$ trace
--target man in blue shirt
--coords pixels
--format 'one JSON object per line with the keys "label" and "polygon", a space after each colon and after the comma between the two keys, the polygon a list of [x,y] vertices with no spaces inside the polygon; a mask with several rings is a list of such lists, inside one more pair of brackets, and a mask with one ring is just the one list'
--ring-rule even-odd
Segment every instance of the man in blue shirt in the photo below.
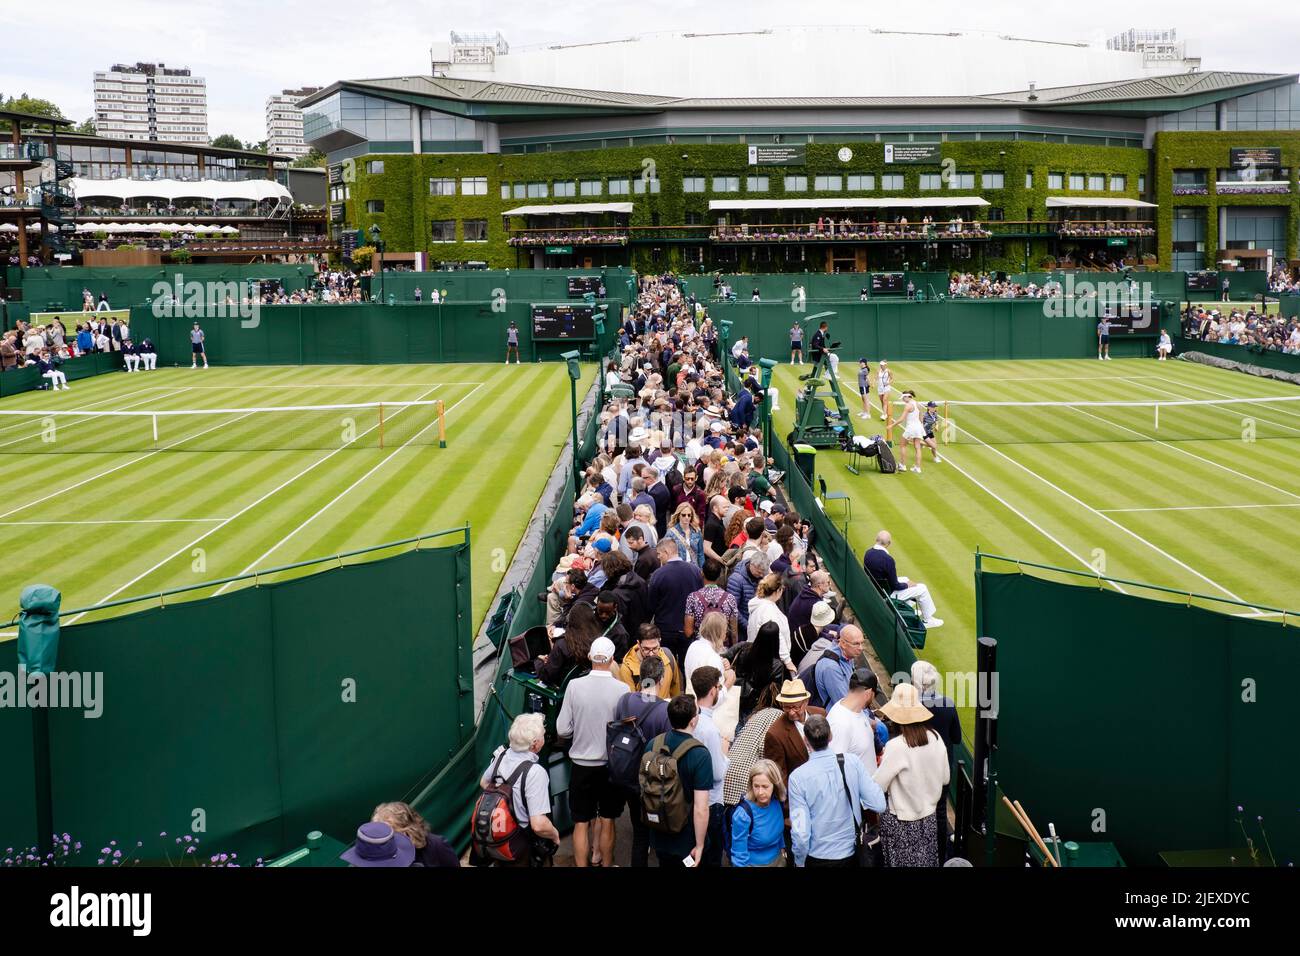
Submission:
{"label": "man in blue shirt", "polygon": [[713,713],[723,684],[721,672],[716,667],[705,665],[696,668],[690,678],[699,709],[697,724],[692,735],[706,746],[711,759],[712,783],[709,793],[709,820],[706,846],[700,865],[720,867],[722,862],[724,816],[723,811],[723,784],[729,763],[724,753],[720,733],[714,722]]}
{"label": "man in blue shirt", "polygon": [[755,414],[754,396],[748,387],[741,389],[736,398],[735,403],[729,415],[730,420],[734,427],[738,429],[751,427]]}
{"label": "man in blue shirt", "polygon": [[789,780],[789,803],[792,843],[796,867],[853,867],[857,865],[856,838],[864,809],[883,813],[886,807],[885,795],[868,774],[859,759],[840,760],[829,748],[831,729],[825,717],[812,714],[804,724],[804,736],[812,752],[809,760],[791,773]]}
{"label": "man in blue shirt", "polygon": [[[650,831],[650,844],[655,851],[658,867],[681,869],[688,855],[698,867],[703,854],[709,823],[709,792],[713,784],[712,762],[707,748],[694,739],[692,732],[699,720],[695,698],[682,694],[668,702],[668,717],[673,729],[665,737],[664,745],[670,754],[687,741],[695,743],[678,759],[678,778],[691,811],[684,828],[676,833],[666,833],[656,830]],[[646,752],[652,752],[659,737],[648,741]]]}
{"label": "man in blue shirt", "polygon": [[825,655],[815,663],[813,674],[815,689],[814,698],[819,701],[819,705],[828,710],[847,694],[850,679],[856,662],[863,652],[865,644],[863,632],[855,625],[844,625],[839,634],[838,649],[836,656]]}

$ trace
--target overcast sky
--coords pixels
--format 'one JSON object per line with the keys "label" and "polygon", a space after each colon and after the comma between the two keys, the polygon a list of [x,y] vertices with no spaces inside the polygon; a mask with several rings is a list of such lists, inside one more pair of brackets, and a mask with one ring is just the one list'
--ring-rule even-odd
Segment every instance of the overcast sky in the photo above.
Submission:
{"label": "overcast sky", "polygon": [[1026,4],[1023,0],[940,0],[880,7],[857,0],[822,0],[800,18],[787,0],[656,0],[651,4],[620,0],[494,0],[490,4],[430,0],[190,0],[60,0],[57,21],[6,17],[8,27],[18,27],[0,62],[0,91],[7,95],[28,94],[52,100],[75,122],[91,116],[93,72],[120,62],[152,61],[187,67],[208,81],[209,135],[229,132],[249,142],[265,138],[265,98],[285,87],[323,86],[340,79],[428,73],[430,43],[447,41],[449,31],[501,31],[511,45],[602,40],[657,31],[727,32],[790,25],[848,24],[932,32],[979,30],[1052,40],[1093,41],[1130,29],[1177,29],[1190,55],[1202,57],[1204,69],[1299,73],[1300,7],[1284,4],[1236,8],[1201,0],[1099,0]]}

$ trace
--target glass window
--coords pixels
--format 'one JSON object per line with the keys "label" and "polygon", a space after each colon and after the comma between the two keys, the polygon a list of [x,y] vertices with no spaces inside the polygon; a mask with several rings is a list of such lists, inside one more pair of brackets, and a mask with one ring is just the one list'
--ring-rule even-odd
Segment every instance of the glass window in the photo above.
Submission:
{"label": "glass window", "polygon": [[1059,190],[1064,188],[1064,174],[1057,172],[1050,172],[1048,176],[1048,189]]}
{"label": "glass window", "polygon": [[366,209],[368,213],[384,213],[384,200],[368,200],[366,204]]}
{"label": "glass window", "polygon": [[640,195],[646,193],[647,181],[649,184],[651,194],[658,194],[660,191],[660,181],[656,178],[639,177],[633,181],[633,189],[634,193]]}
{"label": "glass window", "polygon": [[461,187],[462,195],[487,195],[487,177],[464,177],[461,181]]}
{"label": "glass window", "polygon": [[1087,177],[1087,189],[1090,191],[1104,191],[1106,187],[1106,177],[1102,174],[1089,174]]}
{"label": "glass window", "polygon": [[1113,192],[1123,192],[1126,188],[1126,177],[1122,175],[1112,175],[1110,178],[1110,184],[1109,189]]}
{"label": "glass window", "polygon": [[1083,174],[1069,174],[1069,190],[1083,190],[1085,187],[1085,178]]}
{"label": "glass window", "polygon": [[1025,189],[1032,189],[1034,184],[1033,173],[1031,171],[1026,173],[1025,178]]}
{"label": "glass window", "polygon": [[455,220],[441,220],[431,222],[431,241],[447,243],[456,241],[455,232]]}
{"label": "glass window", "polygon": [[715,176],[713,179],[713,191],[725,193],[730,192],[738,192],[740,188],[739,181],[739,177],[733,176]]}
{"label": "glass window", "polygon": [[500,187],[500,198],[504,200],[509,200],[511,193],[511,184],[503,182]]}
{"label": "glass window", "polygon": [[626,195],[630,194],[631,188],[630,180],[625,178],[613,179],[609,180],[609,195]]}
{"label": "glass window", "polygon": [[942,178],[940,173],[921,173],[919,179],[919,188],[923,190],[936,190],[942,188]]}
{"label": "glass window", "polygon": [[513,183],[513,195],[515,199],[522,199],[527,198],[527,183]]}
{"label": "glass window", "polygon": [[366,164],[366,173],[374,175],[382,174],[384,171],[384,160],[369,160]]}
{"label": "glass window", "polygon": [[849,175],[847,178],[847,189],[851,191],[870,191],[875,189],[875,179],[874,175]]}
{"label": "glass window", "polygon": [[1145,175],[1138,175],[1137,186],[1138,192],[1144,194],[1146,191],[1146,184]]}
{"label": "glass window", "polygon": [[580,184],[580,194],[583,196],[600,196],[602,192],[602,184],[601,180],[583,180]]}
{"label": "glass window", "polygon": [[902,191],[904,188],[904,174],[882,174],[881,179],[881,189],[887,191]]}
{"label": "glass window", "polygon": [[429,181],[429,189],[430,195],[439,196],[451,196],[455,195],[455,190],[456,182],[454,178],[431,178]]}
{"label": "glass window", "polygon": [[824,191],[837,192],[842,191],[843,179],[841,175],[824,175],[820,176],[816,176],[814,182],[814,189],[817,191]]}
{"label": "glass window", "polygon": [[767,192],[769,189],[769,177],[765,176],[748,176],[746,179],[746,192]]}
{"label": "glass window", "polygon": [[974,173],[954,173],[949,177],[948,186],[950,189],[954,189],[970,190],[974,188]]}
{"label": "glass window", "polygon": [[465,220],[463,223],[463,234],[465,242],[487,242],[487,220]]}
{"label": "glass window", "polygon": [[567,198],[576,196],[577,185],[575,181],[558,181],[553,184],[554,188],[554,196],[558,198]]}
{"label": "glass window", "polygon": [[683,186],[682,188],[684,193],[701,193],[705,191],[705,177],[696,177],[688,176],[683,178]]}
{"label": "glass window", "polygon": [[527,184],[527,198],[547,198],[549,191],[547,182],[531,182]]}
{"label": "glass window", "polygon": [[784,191],[788,193],[791,192],[806,192],[808,188],[808,180],[806,176],[793,175],[784,177]]}
{"label": "glass window", "polygon": [[983,172],[981,178],[981,184],[983,189],[1000,189],[1004,188],[1004,174],[1001,172]]}

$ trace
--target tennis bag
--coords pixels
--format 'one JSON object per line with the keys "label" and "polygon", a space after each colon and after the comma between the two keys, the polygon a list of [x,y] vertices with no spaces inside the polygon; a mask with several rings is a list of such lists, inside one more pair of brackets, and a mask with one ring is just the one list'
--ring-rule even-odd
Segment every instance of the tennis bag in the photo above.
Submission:
{"label": "tennis bag", "polygon": [[471,845],[475,858],[488,863],[516,863],[529,857],[531,846],[531,830],[521,825],[516,815],[513,794],[514,785],[522,778],[526,785],[526,774],[534,767],[531,761],[522,761],[508,778],[500,778],[498,769],[505,754],[504,750],[492,765],[488,786],[483,788],[471,815]]}
{"label": "tennis bag", "polygon": [[648,828],[663,833],[679,834],[686,826],[693,809],[688,800],[679,776],[679,762],[688,750],[704,745],[694,738],[687,739],[670,752],[666,742],[666,733],[654,738],[650,749],[642,758],[639,777],[643,814]]}
{"label": "tennis bag", "polygon": [[897,472],[897,464],[891,448],[884,438],[878,438],[876,442],[876,447],[877,453],[876,460],[880,473],[887,474],[892,474]]}

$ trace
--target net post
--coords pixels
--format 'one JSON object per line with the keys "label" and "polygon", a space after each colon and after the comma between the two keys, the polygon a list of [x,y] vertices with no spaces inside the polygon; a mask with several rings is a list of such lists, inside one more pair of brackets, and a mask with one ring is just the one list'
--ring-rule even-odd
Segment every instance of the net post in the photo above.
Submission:
{"label": "net post", "polygon": [[447,446],[446,442],[445,421],[445,400],[438,400],[437,405],[439,440],[439,448],[445,449]]}
{"label": "net post", "polygon": [[945,399],[943,414],[944,422],[945,426],[942,431],[942,439],[944,444],[949,444],[950,414],[949,401]]}
{"label": "net post", "polygon": [[384,408],[383,403],[379,403],[378,410],[378,445],[381,450],[384,446]]}
{"label": "net post", "polygon": [[891,400],[886,396],[882,396],[883,408],[886,417],[887,433],[886,438],[890,445],[894,445],[894,430],[892,416]]}
{"label": "net post", "polygon": [[1157,431],[1159,428],[1159,421],[1160,405],[1157,401],[1154,406],[1154,427]]}
{"label": "net post", "polygon": [[157,443],[158,439],[158,418],[156,414],[151,415],[152,423],[152,435],[154,443]]}

